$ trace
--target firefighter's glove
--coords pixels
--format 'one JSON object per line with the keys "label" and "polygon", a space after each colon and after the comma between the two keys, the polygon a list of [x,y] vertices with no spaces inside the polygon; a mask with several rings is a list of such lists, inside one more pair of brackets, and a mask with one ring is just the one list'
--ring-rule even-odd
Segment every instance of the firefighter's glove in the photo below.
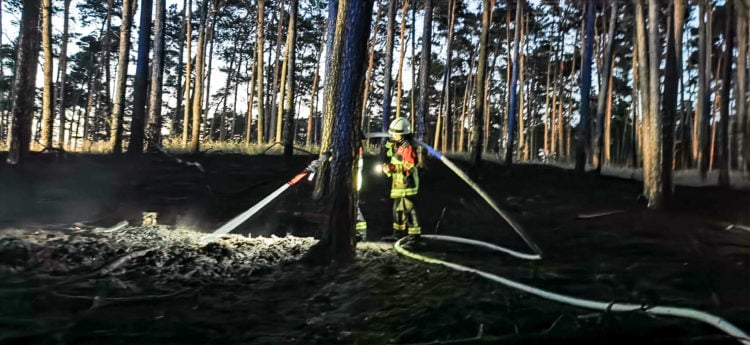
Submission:
{"label": "firefighter's glove", "polygon": [[384,173],[388,176],[389,176],[396,171],[396,166],[392,164],[384,163],[382,165],[382,169]]}

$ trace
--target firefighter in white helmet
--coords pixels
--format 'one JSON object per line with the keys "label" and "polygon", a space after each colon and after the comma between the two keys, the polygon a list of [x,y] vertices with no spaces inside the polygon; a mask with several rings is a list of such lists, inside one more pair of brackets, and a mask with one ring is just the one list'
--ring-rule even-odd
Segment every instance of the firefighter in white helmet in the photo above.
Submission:
{"label": "firefighter in white helmet", "polygon": [[390,139],[386,144],[386,154],[389,161],[383,164],[383,171],[392,181],[390,196],[393,200],[393,237],[400,238],[406,236],[417,236],[421,234],[421,230],[414,207],[414,199],[418,193],[419,179],[417,165],[417,156],[415,146],[412,142],[412,138],[409,121],[403,117],[398,117],[389,126]]}

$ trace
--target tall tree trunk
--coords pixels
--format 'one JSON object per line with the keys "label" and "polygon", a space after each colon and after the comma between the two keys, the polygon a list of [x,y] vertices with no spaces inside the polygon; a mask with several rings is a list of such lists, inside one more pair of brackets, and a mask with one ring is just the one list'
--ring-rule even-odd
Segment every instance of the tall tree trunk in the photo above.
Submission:
{"label": "tall tree trunk", "polygon": [[[418,113],[417,138],[421,141],[425,141],[425,121],[430,108],[429,99],[429,74],[431,63],[432,33],[432,0],[425,0],[424,5],[423,34],[422,32],[422,49],[420,63],[421,72],[420,77],[420,87]],[[418,161],[423,162],[424,158]],[[420,154],[424,151],[419,150]]]}
{"label": "tall tree trunk", "polygon": [[405,57],[406,49],[405,33],[406,23],[406,14],[408,10],[409,4],[409,0],[403,0],[402,14],[401,18],[400,33],[400,38],[399,42],[400,48],[400,55],[398,68],[397,75],[397,84],[396,107],[396,118],[401,117],[401,101],[403,93],[403,66]]}
{"label": "tall tree trunk", "polygon": [[[8,116],[6,112],[5,105],[6,100],[4,92],[0,92],[0,146],[6,144],[9,135],[8,130]],[[3,33],[2,26],[2,0],[0,0],[0,33]],[[0,80],[4,79],[4,69],[3,64],[0,63]],[[0,48],[3,44],[2,38],[3,34],[0,34]]]}
{"label": "tall tree trunk", "polygon": [[726,3],[727,17],[724,23],[725,28],[724,31],[725,50],[724,51],[725,59],[722,72],[722,93],[720,109],[720,150],[719,173],[719,185],[725,187],[729,186],[730,151],[729,132],[729,109],[732,73],[732,68],[734,52],[734,36],[733,9],[734,0],[728,0]]}
{"label": "tall tree trunk", "polygon": [[[287,48],[288,70],[286,90],[287,96],[285,107],[285,115],[284,130],[285,134],[284,141],[284,155],[288,157],[292,156],[295,133],[294,129],[295,119],[294,102],[295,80],[296,48],[297,30],[297,22],[298,0],[290,0],[290,15],[287,38]],[[369,24],[368,29],[369,32]]]}
{"label": "tall tree trunk", "polygon": [[[257,71],[257,59],[252,64],[250,70],[252,75],[251,78],[250,83],[248,86],[248,102],[246,120],[245,138],[245,142],[248,146],[251,143],[252,135],[253,104],[254,100],[256,85],[255,81],[257,76],[255,72]],[[257,50],[257,44],[256,47]],[[261,102],[261,100],[258,101]]]}
{"label": "tall tree trunk", "polygon": [[15,92],[12,103],[13,123],[11,129],[11,142],[9,152],[6,159],[7,163],[13,165],[23,165],[29,153],[31,138],[31,122],[34,112],[35,84],[37,68],[37,59],[40,48],[40,39],[37,25],[40,13],[40,0],[24,0],[21,21],[20,35],[17,47],[16,67],[14,82]]}
{"label": "tall tree trunk", "polygon": [[52,0],[42,0],[42,42],[44,54],[43,81],[42,110],[42,125],[41,144],[46,148],[52,148],[53,130],[54,99],[53,80],[53,67],[52,36],[52,4]]}
{"label": "tall tree trunk", "polygon": [[[613,90],[613,73],[615,58],[611,59],[609,70],[610,70],[609,75],[606,106],[604,121],[604,136],[603,159],[601,160],[602,164],[610,164],[612,158],[611,153],[612,139],[612,128],[611,124],[612,120]],[[626,120],[623,123],[623,128],[622,132],[624,137],[626,130]],[[621,157],[622,150],[620,150],[617,156],[619,160]],[[624,144],[624,138],[622,142]]]}
{"label": "tall tree trunk", "polygon": [[513,54],[513,67],[510,86],[509,90],[510,94],[508,119],[507,136],[505,163],[507,166],[511,166],[513,156],[514,144],[515,121],[517,110],[517,88],[519,69],[519,58],[520,28],[522,8],[525,2],[519,0],[516,4],[515,30]]}
{"label": "tall tree trunk", "polygon": [[71,0],[64,0],[63,28],[63,32],[61,44],[58,71],[59,78],[58,89],[59,93],[58,97],[59,107],[59,126],[58,131],[59,149],[65,149],[65,127],[66,123],[65,104],[65,85],[67,73],[67,48],[69,37],[69,12]]}
{"label": "tall tree trunk", "polygon": [[[289,59],[290,49],[289,42],[289,30],[287,33],[284,56],[282,61],[282,65],[280,77],[280,85],[278,91],[280,98],[278,99],[277,116],[275,123],[276,124],[275,129],[275,142],[280,143],[282,142],[282,138],[285,104],[285,97],[287,78],[287,71],[289,68]],[[291,24],[291,16],[290,18],[290,22],[287,28],[288,31]],[[280,35],[277,40],[281,41]],[[281,13],[283,16],[283,9]]]}
{"label": "tall tree trunk", "polygon": [[[604,150],[609,151],[609,144],[605,142],[604,137],[609,138],[609,128],[605,125],[605,121],[609,122],[609,119],[605,120],[606,104],[605,104],[608,94],[612,63],[611,64],[615,37],[615,30],[617,18],[617,9],[618,7],[616,3],[610,3],[611,11],[611,15],[609,21],[609,28],[607,36],[607,45],[605,49],[601,80],[601,84],[599,88],[599,93],[597,103],[597,129],[595,137],[595,142],[593,146],[597,150],[596,163],[596,172],[600,175],[604,159]],[[608,147],[605,149],[605,144]],[[605,135],[605,129],[607,132]]]}
{"label": "tall tree trunk", "polygon": [[525,33],[525,23],[528,15],[524,15],[521,18],[520,32],[521,30],[521,40],[518,44],[520,45],[519,68],[519,76],[518,99],[519,103],[518,118],[518,142],[517,159],[521,160],[524,155],[524,151],[526,150],[525,143],[525,130],[526,132],[525,124],[524,109],[528,106],[525,102],[525,50],[526,46]]}
{"label": "tall tree trunk", "polygon": [[452,127],[453,118],[452,113],[453,95],[451,91],[450,83],[452,75],[452,61],[453,45],[454,29],[456,14],[457,0],[449,0],[450,14],[448,32],[448,40],[446,50],[446,74],[445,81],[446,85],[444,97],[445,97],[444,105],[443,142],[442,151],[446,151],[453,146],[453,125]]}
{"label": "tall tree trunk", "polygon": [[[273,82],[270,95],[271,99],[269,121],[268,141],[270,142],[275,139],[277,142],[281,142],[281,123],[276,123],[281,117],[280,115],[276,120],[272,116],[277,113],[279,108],[283,108],[283,99],[277,102],[277,94],[284,92],[283,88],[279,90],[279,83],[281,75],[279,69],[281,64],[279,63],[281,53],[283,29],[286,16],[285,17],[283,6],[284,2],[283,0],[279,2],[279,19],[277,23],[276,47],[273,62]],[[273,133],[277,134],[276,138],[272,138]]]}
{"label": "tall tree trunk", "polygon": [[[114,10],[114,0],[108,0],[105,24],[105,29],[103,32],[103,50],[105,83],[104,90],[105,103],[104,112],[106,114],[111,114],[113,103],[110,92],[111,74],[111,54],[110,49],[112,45],[111,35],[112,27],[112,17]],[[106,122],[103,117],[101,118]]]}
{"label": "tall tree trunk", "polygon": [[[325,233],[320,243],[323,248],[329,247],[328,260],[340,265],[352,264],[355,253],[354,230],[356,208],[353,186],[353,162],[358,145],[357,135],[359,125],[356,114],[361,108],[357,106],[361,95],[361,85],[363,81],[367,39],[369,35],[373,0],[360,0],[354,1],[340,0],[336,34],[337,42],[334,43],[333,59],[338,61],[343,49],[342,65],[332,64],[333,69],[332,74],[340,80],[326,84],[339,84],[335,90],[327,96],[338,96],[334,102],[332,97],[327,100],[326,111],[335,110],[337,127],[333,147],[334,152],[331,173],[331,192],[333,199],[332,211],[329,220],[329,231]],[[346,24],[346,38],[342,37],[344,33],[344,24]]]}
{"label": "tall tree trunk", "polygon": [[586,2],[586,31],[582,69],[582,77],[580,115],[580,120],[578,126],[576,145],[576,160],[575,169],[578,174],[585,172],[587,157],[587,145],[589,136],[589,100],[591,84],[591,67],[593,51],[593,43],[594,35],[593,31],[595,16],[595,3],[591,0]]}
{"label": "tall tree trunk", "polygon": [[[187,12],[186,35],[186,48],[187,58],[184,89],[184,110],[183,115],[182,144],[187,149],[190,130],[190,124],[192,117],[191,79],[193,62],[192,59],[192,0],[188,0]],[[259,4],[259,11],[262,12],[262,8]]]}
{"label": "tall tree trunk", "polygon": [[200,128],[202,113],[202,98],[204,90],[203,84],[205,72],[205,53],[207,42],[207,38],[211,16],[209,12],[214,10],[212,7],[209,11],[209,0],[204,0],[201,12],[201,22],[199,30],[199,35],[196,49],[195,70],[195,83],[192,109],[192,136],[189,147],[189,151],[194,154],[198,154],[200,139]]}
{"label": "tall tree trunk", "polygon": [[310,106],[310,111],[307,122],[306,139],[306,147],[309,148],[313,145],[313,134],[315,130],[314,128],[316,113],[316,100],[318,95],[319,73],[319,66],[321,62],[322,54],[325,48],[326,39],[321,39],[320,42],[321,42],[319,50],[317,54],[314,76],[313,78],[312,91]]}
{"label": "tall tree trunk", "polygon": [[661,209],[665,203],[663,186],[662,163],[663,158],[662,119],[659,107],[659,96],[660,92],[659,85],[660,45],[658,25],[659,21],[659,8],[657,0],[649,0],[648,9],[648,50],[649,56],[647,65],[649,72],[648,80],[649,86],[648,90],[650,94],[648,106],[649,110],[646,117],[647,121],[646,130],[647,145],[644,154],[644,193],[648,201],[648,207],[652,209]]}
{"label": "tall tree trunk", "polygon": [[88,94],[86,107],[83,118],[82,124],[83,128],[82,133],[82,151],[86,152],[90,152],[91,144],[89,138],[89,118],[94,109],[96,100],[97,88],[97,82],[100,77],[100,71],[96,62],[96,57],[93,53],[89,62],[89,71],[90,75],[88,83]]}
{"label": "tall tree trunk", "polygon": [[387,133],[390,123],[390,119],[392,84],[392,69],[393,59],[394,39],[394,35],[396,19],[396,11],[397,1],[388,1],[388,18],[386,36],[384,78],[383,105],[382,126],[382,131]]}
{"label": "tall tree trunk", "polygon": [[710,112],[711,106],[710,102],[711,68],[711,48],[712,44],[711,25],[711,8],[708,0],[700,0],[699,5],[700,12],[699,13],[699,55],[699,103],[700,115],[699,126],[700,128],[698,138],[700,144],[699,159],[699,166],[701,179],[705,180],[709,166],[710,144],[709,132],[711,116]]}
{"label": "tall tree trunk", "polygon": [[161,111],[162,105],[162,95],[163,75],[165,59],[165,35],[166,5],[165,0],[156,0],[155,12],[154,35],[155,39],[154,44],[154,51],[152,63],[151,82],[150,91],[148,133],[147,141],[149,148],[157,149],[161,147],[161,139],[162,117]]}
{"label": "tall tree trunk", "polygon": [[264,78],[263,73],[264,69],[263,64],[264,38],[263,32],[264,30],[264,12],[265,0],[258,0],[258,5],[257,12],[258,10],[257,31],[257,46],[256,51],[257,55],[256,60],[257,69],[256,76],[258,98],[257,133],[257,142],[259,145],[264,143],[264,138],[263,134],[264,130],[264,105],[263,86]]}
{"label": "tall tree trunk", "polygon": [[668,202],[671,198],[672,184],[672,171],[674,152],[674,122],[677,115],[677,103],[679,83],[679,66],[681,63],[678,59],[678,46],[675,33],[677,21],[675,7],[677,0],[669,6],[669,15],[667,19],[667,39],[664,89],[662,101],[663,122],[662,133],[661,132],[663,144],[661,162],[661,178],[663,198],[664,202]]}
{"label": "tall tree trunk", "polygon": [[131,134],[128,149],[128,154],[141,154],[143,150],[143,144],[145,124],[146,108],[149,59],[152,10],[152,0],[142,0],[142,5],[139,26],[138,56],[134,86],[134,106],[131,125]]}
{"label": "tall tree trunk", "polygon": [[[546,75],[545,96],[545,109],[543,133],[543,153],[545,158],[549,156],[549,140],[550,120],[550,116],[553,114],[550,110],[550,86],[551,74],[555,72],[552,71],[552,66],[556,64],[551,60],[547,67]],[[556,91],[551,92],[556,96]],[[555,70],[556,73],[556,67]]]}
{"label": "tall tree trunk", "polygon": [[750,127],[748,127],[747,76],[748,27],[748,7],[749,3],[741,2],[736,5],[736,32],[738,49],[737,64],[737,83],[736,90],[737,94],[735,97],[737,104],[736,110],[737,116],[736,137],[738,138],[737,145],[739,153],[738,157],[739,169],[746,172],[750,169]]}
{"label": "tall tree trunk", "polygon": [[[369,54],[367,69],[365,79],[363,96],[362,107],[362,121],[361,125],[365,133],[370,132],[367,109],[370,90],[370,86],[374,73],[374,65],[375,47],[377,43],[379,24],[383,8],[383,6],[379,6],[374,23],[374,28],[371,39],[368,44],[368,56]],[[317,70],[314,78],[314,82],[317,81]],[[309,122],[307,127],[311,128],[311,124]]]}
{"label": "tall tree trunk", "polygon": [[[476,80],[476,99],[474,111],[474,118],[471,136],[472,144],[471,163],[475,173],[478,173],[481,165],[481,159],[483,148],[483,139],[484,105],[485,99],[483,97],[486,85],[486,77],[488,54],[488,46],[490,23],[490,14],[492,10],[492,5],[491,0],[483,0],[482,27],[479,44],[480,44]],[[520,0],[518,6],[522,6],[523,2]]]}
{"label": "tall tree trunk", "polygon": [[[204,51],[203,56],[204,64],[207,64],[207,68],[202,73],[205,86],[203,89],[203,100],[204,104],[202,110],[205,118],[208,120],[208,114],[210,110],[211,90],[211,84],[213,68],[213,60],[215,42],[214,35],[214,30],[216,25],[216,21],[212,20],[215,9],[213,9],[208,13],[207,23],[211,20],[211,26],[206,25],[207,30],[205,40],[205,45],[209,47],[207,58]],[[215,122],[211,120],[211,129],[207,138],[211,139],[213,127]],[[214,112],[214,118],[216,115],[216,109]]]}
{"label": "tall tree trunk", "polygon": [[326,185],[329,180],[328,176],[329,164],[325,157],[332,145],[333,139],[335,120],[339,105],[336,97],[339,90],[341,72],[342,68],[341,63],[342,52],[344,43],[343,38],[345,30],[346,15],[349,4],[348,0],[340,0],[336,1],[329,1],[328,6],[328,33],[329,49],[330,55],[327,59],[326,65],[327,69],[327,74],[324,92],[324,109],[321,141],[319,158],[321,161],[313,193],[313,199],[319,199],[324,195]]}
{"label": "tall tree trunk", "polygon": [[[228,101],[231,83],[234,76],[234,64],[238,57],[237,55],[237,51],[239,43],[239,34],[235,38],[232,54],[228,71],[223,92],[223,98],[221,111],[220,116],[219,133],[219,142],[223,142],[226,140],[227,130],[227,119],[226,119],[228,111],[227,103]],[[213,131],[211,131],[210,136],[212,139],[213,135]],[[238,63],[238,69],[241,64]],[[212,121],[212,125],[216,122]]]}
{"label": "tall tree trunk", "polygon": [[[178,57],[177,76],[177,83],[175,87],[176,91],[175,93],[177,100],[171,124],[170,136],[175,139],[178,137],[178,133],[180,126],[180,120],[179,116],[183,113],[183,102],[184,98],[183,89],[183,78],[184,48],[186,40],[186,30],[188,14],[188,0],[184,0],[182,12],[182,20],[180,24],[180,30],[178,36],[178,49],[179,53]],[[183,121],[182,126],[187,125]]]}

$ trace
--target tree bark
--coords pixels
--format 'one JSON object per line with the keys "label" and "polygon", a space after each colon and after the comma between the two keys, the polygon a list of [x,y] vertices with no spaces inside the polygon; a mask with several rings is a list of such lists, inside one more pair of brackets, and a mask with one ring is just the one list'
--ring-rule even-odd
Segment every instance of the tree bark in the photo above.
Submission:
{"label": "tree bark", "polygon": [[154,51],[152,64],[149,109],[149,123],[147,142],[150,149],[157,149],[161,147],[162,111],[162,93],[163,77],[165,58],[165,35],[166,5],[165,0],[156,0],[155,12],[154,34],[155,38],[154,45]]}
{"label": "tree bark", "polygon": [[710,147],[710,132],[709,134],[711,116],[710,112],[711,106],[710,102],[711,68],[711,56],[712,36],[710,31],[711,21],[711,9],[708,0],[700,0],[699,25],[699,83],[699,106],[700,112],[699,117],[700,127],[698,139],[700,143],[699,162],[700,176],[705,181],[709,166],[709,158],[711,154]]}
{"label": "tree bark", "polygon": [[674,122],[677,115],[677,103],[679,83],[679,66],[681,63],[678,59],[678,52],[679,46],[677,42],[675,33],[677,21],[676,14],[675,5],[673,2],[669,7],[669,15],[667,19],[667,39],[664,90],[662,100],[663,124],[661,136],[663,144],[661,162],[661,178],[663,198],[664,202],[668,202],[671,198],[672,184],[672,167],[674,159]]}
{"label": "tree bark", "polygon": [[59,114],[60,114],[58,131],[59,149],[65,149],[65,127],[66,123],[65,104],[65,85],[67,73],[67,48],[69,37],[69,13],[71,0],[64,0],[63,30],[58,69],[59,80],[58,87],[59,94],[58,97]]}
{"label": "tree bark", "polygon": [[729,125],[729,109],[734,49],[734,36],[733,9],[734,0],[727,0],[726,5],[727,17],[724,23],[725,59],[722,72],[722,93],[720,109],[720,136],[719,185],[723,187],[728,187],[730,182],[729,178],[730,158]]}
{"label": "tree bark", "polygon": [[[252,131],[253,105],[256,85],[255,81],[257,68],[257,60],[252,63],[250,70],[252,75],[248,89],[248,102],[246,119],[245,142],[248,146],[251,142],[252,136]],[[256,48],[257,50],[257,43]]]}
{"label": "tree bark", "polygon": [[517,111],[516,107],[517,99],[517,86],[519,70],[519,55],[520,31],[521,14],[524,1],[518,1],[516,5],[515,29],[513,55],[513,67],[509,92],[510,92],[509,109],[508,118],[507,137],[505,163],[507,166],[511,166],[512,162],[514,147],[514,138],[516,115]]}
{"label": "tree bark", "polygon": [[[192,0],[188,0],[187,12],[186,35],[186,48],[187,58],[184,91],[184,108],[183,115],[182,144],[187,149],[190,130],[190,124],[192,116],[191,79],[193,62],[192,57]],[[261,7],[258,11],[262,11]]]}
{"label": "tree bark", "polygon": [[737,64],[738,68],[737,73],[737,94],[735,97],[737,104],[737,128],[736,137],[738,138],[737,145],[739,151],[738,160],[740,170],[747,172],[750,168],[750,127],[748,127],[747,80],[747,67],[748,33],[748,4],[744,2],[739,2],[736,7],[736,32],[738,48]]}
{"label": "tree bark", "polygon": [[53,80],[53,67],[52,36],[52,7],[52,0],[42,0],[42,43],[44,54],[43,79],[42,110],[42,119],[41,144],[46,148],[52,148],[53,130],[54,99]]}
{"label": "tree bark", "polygon": [[334,131],[335,119],[339,106],[336,95],[339,90],[341,71],[341,57],[344,43],[343,38],[345,30],[347,8],[349,4],[348,0],[338,0],[338,2],[334,1],[329,1],[328,8],[329,15],[328,22],[329,28],[330,58],[327,63],[328,70],[324,92],[324,105],[323,124],[319,158],[321,161],[315,186],[313,193],[313,199],[321,199],[325,193],[325,187],[329,180],[328,175],[329,163],[325,158],[332,144]]}
{"label": "tree bark", "polygon": [[143,143],[145,126],[148,75],[150,43],[152,11],[152,0],[142,0],[142,5],[139,26],[139,36],[136,75],[134,83],[134,95],[133,112],[131,126],[131,134],[128,149],[128,154],[141,154],[143,151]]}
{"label": "tree bark", "polygon": [[264,30],[264,12],[265,0],[258,0],[257,38],[256,59],[257,70],[256,77],[258,98],[257,133],[257,142],[259,145],[264,143],[264,139],[263,135],[264,129],[264,105],[263,86],[264,78],[263,73],[264,69],[263,64],[264,38],[263,32]]}
{"label": "tree bark", "polygon": [[213,11],[213,9],[209,10],[209,0],[204,0],[201,12],[201,22],[199,30],[199,34],[196,51],[195,68],[195,83],[192,108],[192,136],[188,150],[193,154],[197,154],[199,150],[200,136],[200,126],[202,114],[202,98],[204,91],[203,83],[205,72],[205,60],[206,38],[207,38],[210,18],[209,11]]}
{"label": "tree bark", "polygon": [[[170,136],[176,139],[180,126],[180,121],[179,116],[184,112],[183,105],[184,96],[183,91],[183,75],[184,51],[186,32],[188,8],[188,0],[184,0],[182,12],[182,21],[180,24],[180,30],[178,36],[178,51],[179,51],[177,71],[177,83],[175,87],[176,91],[175,93],[177,100],[171,124]],[[183,121],[182,126],[187,125]]]}
{"label": "tree bark", "polygon": [[524,109],[529,106],[525,102],[525,88],[526,84],[525,77],[525,51],[526,47],[525,32],[525,25],[528,15],[521,16],[521,23],[520,27],[521,33],[521,40],[519,43],[520,47],[519,66],[519,76],[518,99],[519,103],[518,120],[518,140],[517,159],[522,160],[524,156],[524,151],[526,150],[525,141],[526,140],[525,133],[526,130],[525,125]]}
{"label": "tree bark", "polygon": [[382,123],[382,131],[387,132],[389,127],[390,121],[391,100],[392,80],[393,48],[394,50],[394,35],[396,18],[396,6],[398,1],[388,1],[388,19],[386,37],[384,77],[384,91]]}
{"label": "tree bark", "polygon": [[660,209],[665,206],[662,165],[664,145],[662,138],[662,119],[659,107],[659,98],[660,90],[659,86],[660,44],[658,25],[659,21],[659,8],[657,0],[649,0],[648,11],[648,49],[649,57],[647,66],[649,67],[649,100],[648,125],[646,126],[647,146],[644,157],[644,193],[648,201],[648,207],[652,209]]}
{"label": "tree bark", "polygon": [[585,172],[587,157],[587,150],[589,134],[589,102],[591,83],[591,67],[593,51],[593,43],[594,35],[593,31],[595,16],[595,5],[594,1],[590,0],[586,2],[586,30],[582,68],[582,82],[581,91],[580,120],[578,126],[576,145],[576,160],[575,169],[577,173],[581,174]]}
{"label": "tree bark", "polygon": [[[421,71],[420,78],[420,87],[418,113],[417,138],[421,141],[425,141],[425,121],[430,108],[429,99],[429,72],[431,67],[432,29],[432,0],[425,0],[424,5],[423,34],[422,32],[422,48],[420,64]],[[419,163],[425,160],[420,158]],[[420,154],[424,151],[419,150]]]}
{"label": "tree bark", "polygon": [[269,120],[268,141],[271,142],[273,133],[278,134],[274,138],[277,142],[281,142],[281,124],[277,122],[278,118],[274,120],[273,115],[276,114],[279,108],[283,107],[283,100],[277,102],[277,96],[278,92],[284,93],[283,89],[279,90],[279,82],[281,76],[279,72],[279,63],[281,52],[283,30],[284,22],[286,17],[284,13],[283,6],[284,0],[279,1],[279,19],[277,23],[276,47],[273,62],[273,82],[270,96],[271,98]]}
{"label": "tree bark", "polygon": [[[280,86],[278,90],[280,98],[278,99],[277,116],[275,123],[276,123],[275,130],[275,142],[280,143],[282,142],[282,138],[285,104],[285,96],[288,70],[289,68],[289,59],[290,49],[293,49],[289,45],[289,37],[291,24],[291,12],[290,15],[290,22],[287,28],[287,33],[284,56],[282,61],[282,65],[280,77]],[[283,17],[283,8],[279,11]],[[281,35],[277,38],[281,43]]]}
{"label": "tree bark", "polygon": [[24,0],[21,21],[20,36],[17,48],[16,67],[14,82],[15,92],[12,103],[13,123],[11,129],[10,149],[5,162],[11,165],[23,165],[29,153],[31,138],[31,122],[34,110],[35,83],[37,68],[37,59],[40,47],[40,39],[37,25],[40,13],[40,0]]}
{"label": "tree bark", "polygon": [[291,157],[293,151],[293,147],[295,136],[294,126],[295,122],[294,100],[295,82],[296,49],[298,0],[290,0],[290,16],[287,37],[287,50],[288,70],[286,90],[287,96],[285,107],[285,115],[284,130],[285,134],[284,141],[284,156]]}
{"label": "tree bark", "polygon": [[[330,95],[340,102],[328,102],[326,110],[335,110],[337,126],[335,130],[336,134],[333,143],[333,154],[331,188],[333,203],[329,223],[330,232],[328,237],[320,241],[330,246],[330,260],[337,265],[347,265],[353,262],[355,254],[354,228],[356,216],[356,207],[353,184],[353,163],[359,143],[356,137],[359,125],[356,114],[362,108],[357,106],[361,95],[361,86],[363,82],[367,40],[369,34],[373,4],[373,0],[358,0],[354,1],[340,0],[336,36],[337,40],[334,44],[334,54],[341,55],[341,65],[333,65],[333,71],[340,80],[336,82],[338,89]],[[342,37],[344,20],[346,24],[346,37]]]}

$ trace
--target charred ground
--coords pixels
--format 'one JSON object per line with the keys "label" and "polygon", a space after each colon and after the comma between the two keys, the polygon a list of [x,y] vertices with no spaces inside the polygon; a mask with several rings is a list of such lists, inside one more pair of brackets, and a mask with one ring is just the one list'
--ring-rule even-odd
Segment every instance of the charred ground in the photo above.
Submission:
{"label": "charred ground", "polygon": [[[109,344],[302,343],[559,343],[566,340],[581,343],[734,343],[709,327],[682,320],[649,317],[640,312],[623,314],[597,313],[544,301],[470,275],[398,257],[386,243],[360,243],[356,264],[343,269],[310,266],[298,260],[313,241],[302,238],[316,234],[326,221],[322,206],[311,200],[309,183],[295,187],[235,232],[239,233],[209,246],[198,245],[199,231],[208,232],[270,193],[305,166],[313,157],[211,154],[180,158],[201,163],[199,168],[162,155],[113,158],[108,156],[39,154],[22,170],[0,165],[0,282],[0,343],[32,343]],[[745,330],[750,330],[750,232],[730,225],[750,222],[750,193],[712,188],[677,187],[674,208],[664,212],[647,211],[639,201],[640,184],[635,181],[585,175],[547,166],[519,165],[512,169],[486,162],[477,180],[502,207],[512,213],[544,250],[544,261],[531,263],[469,248],[424,241],[413,249],[561,293],[608,301],[693,307],[723,316]],[[496,242],[526,251],[520,240],[469,188],[436,161],[428,161],[421,175],[422,187],[417,206],[424,232],[456,235]],[[388,233],[390,210],[386,180],[372,172],[375,158],[366,160],[361,206],[369,225],[368,239],[373,241]],[[144,211],[158,212],[160,226],[136,226]],[[124,219],[134,226],[106,230]]]}

